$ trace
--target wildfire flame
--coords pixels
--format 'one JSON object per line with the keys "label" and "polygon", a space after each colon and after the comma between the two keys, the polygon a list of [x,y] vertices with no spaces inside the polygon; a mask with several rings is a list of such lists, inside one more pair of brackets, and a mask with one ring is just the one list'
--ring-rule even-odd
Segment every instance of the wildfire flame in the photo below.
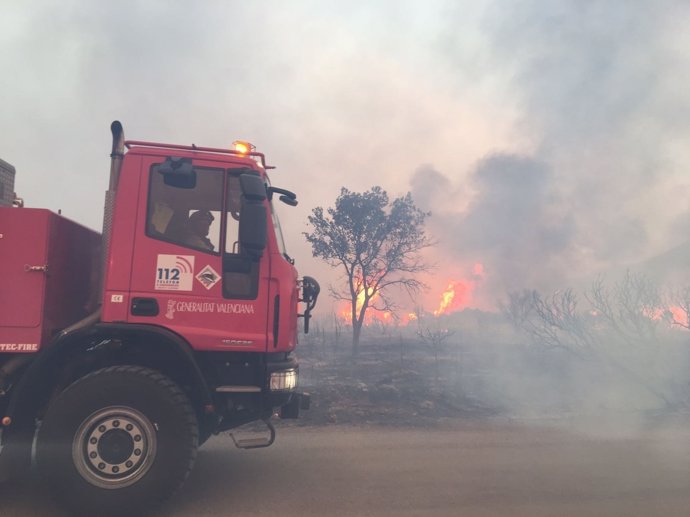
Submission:
{"label": "wildfire flame", "polygon": [[472,269],[472,279],[468,280],[455,280],[450,282],[445,290],[442,294],[438,308],[433,311],[434,316],[439,316],[443,314],[447,314],[453,311],[462,309],[470,305],[473,292],[477,285],[484,277],[484,267],[482,263],[475,263]]}
{"label": "wildfire flame", "polygon": [[[383,312],[369,309],[366,314],[364,324],[368,325],[376,321],[387,323],[391,322],[393,318],[393,314],[388,311]],[[345,301],[339,313],[339,317],[344,321],[349,322],[351,319],[351,304],[346,302]],[[357,296],[356,307],[357,315],[364,304],[365,296],[365,291],[363,287]],[[378,297],[378,292],[369,299],[369,307],[371,307]]]}
{"label": "wildfire flame", "polygon": [[672,320],[683,327],[688,328],[690,327],[688,318],[688,314],[681,307],[673,306],[667,309],[671,316]]}
{"label": "wildfire flame", "polygon": [[[442,294],[438,308],[432,312],[436,317],[466,308],[472,304],[472,296],[478,284],[485,277],[485,271],[482,263],[475,263],[472,268],[468,279],[451,280]],[[418,319],[417,313],[409,312],[405,314],[394,314],[388,311],[383,312],[369,309],[366,314],[364,324],[369,325],[373,323],[393,324],[397,322],[406,325]],[[343,302],[337,316],[344,321],[351,322],[351,303]],[[357,314],[364,303],[365,293],[363,287],[357,295],[356,308]],[[369,301],[370,308],[379,296],[375,294]]]}
{"label": "wildfire flame", "polygon": [[[690,330],[688,315],[682,307],[674,306],[668,307],[657,307],[643,310],[642,314],[652,320],[659,321],[664,321],[673,326],[678,326],[687,330]],[[592,315],[596,316],[598,315],[595,310]]]}
{"label": "wildfire flame", "polygon": [[462,280],[457,280],[449,283],[446,289],[442,294],[440,303],[437,309],[433,311],[434,316],[439,316],[460,308],[467,305],[468,300],[474,287],[469,282]]}

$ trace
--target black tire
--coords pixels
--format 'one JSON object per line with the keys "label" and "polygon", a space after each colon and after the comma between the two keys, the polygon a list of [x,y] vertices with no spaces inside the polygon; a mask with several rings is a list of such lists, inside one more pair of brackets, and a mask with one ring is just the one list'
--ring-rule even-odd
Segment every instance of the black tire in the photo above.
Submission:
{"label": "black tire", "polygon": [[78,515],[140,514],[170,496],[187,478],[196,457],[198,442],[198,427],[196,417],[188,398],[176,384],[158,372],[139,366],[115,366],[96,371],[80,379],[63,391],[49,407],[38,432],[36,446],[36,464],[39,471],[54,489],[57,497]]}
{"label": "black tire", "polygon": [[213,434],[207,431],[205,432],[200,432],[199,438],[198,447],[202,447],[213,435]]}

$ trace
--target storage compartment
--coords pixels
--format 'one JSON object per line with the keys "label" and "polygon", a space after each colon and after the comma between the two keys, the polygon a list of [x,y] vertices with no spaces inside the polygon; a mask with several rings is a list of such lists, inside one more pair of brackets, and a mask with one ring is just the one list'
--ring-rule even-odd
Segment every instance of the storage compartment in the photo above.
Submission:
{"label": "storage compartment", "polygon": [[13,208],[0,208],[0,352],[28,352],[35,351],[50,340],[54,334],[86,316],[96,308],[97,299],[100,234],[43,209]]}

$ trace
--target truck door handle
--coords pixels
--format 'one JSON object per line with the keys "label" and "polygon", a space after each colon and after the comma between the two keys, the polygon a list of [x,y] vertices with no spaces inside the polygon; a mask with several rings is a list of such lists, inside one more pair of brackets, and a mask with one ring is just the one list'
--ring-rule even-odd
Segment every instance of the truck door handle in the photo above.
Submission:
{"label": "truck door handle", "polygon": [[131,308],[131,314],[138,316],[157,316],[159,313],[159,308],[158,301],[154,298],[136,298],[136,297],[132,299]]}
{"label": "truck door handle", "polygon": [[31,265],[25,264],[24,267],[25,272],[42,272],[47,273],[48,271],[48,265],[40,265],[42,266],[35,265]]}

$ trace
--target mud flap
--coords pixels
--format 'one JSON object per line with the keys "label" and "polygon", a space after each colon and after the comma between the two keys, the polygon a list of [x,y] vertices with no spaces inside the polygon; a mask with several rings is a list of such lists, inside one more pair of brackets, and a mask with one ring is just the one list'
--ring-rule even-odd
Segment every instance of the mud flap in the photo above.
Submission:
{"label": "mud flap", "polygon": [[0,428],[0,483],[6,482],[10,477],[10,472],[11,470],[8,464],[7,456],[8,456],[6,447],[2,445],[2,439],[3,429]]}
{"label": "mud flap", "polygon": [[280,412],[280,419],[298,419],[300,410],[308,410],[310,406],[310,395],[307,393],[294,393],[287,405],[281,407]]}
{"label": "mud flap", "polygon": [[0,427],[0,482],[5,482],[9,480],[25,474],[31,469],[31,455],[33,436],[32,429],[26,429],[22,432],[16,428]]}
{"label": "mud flap", "polygon": [[[11,462],[7,460],[3,460],[3,456],[0,452],[0,484],[7,482],[14,477],[13,474],[13,470]],[[7,455],[4,455],[4,458],[7,458]]]}

